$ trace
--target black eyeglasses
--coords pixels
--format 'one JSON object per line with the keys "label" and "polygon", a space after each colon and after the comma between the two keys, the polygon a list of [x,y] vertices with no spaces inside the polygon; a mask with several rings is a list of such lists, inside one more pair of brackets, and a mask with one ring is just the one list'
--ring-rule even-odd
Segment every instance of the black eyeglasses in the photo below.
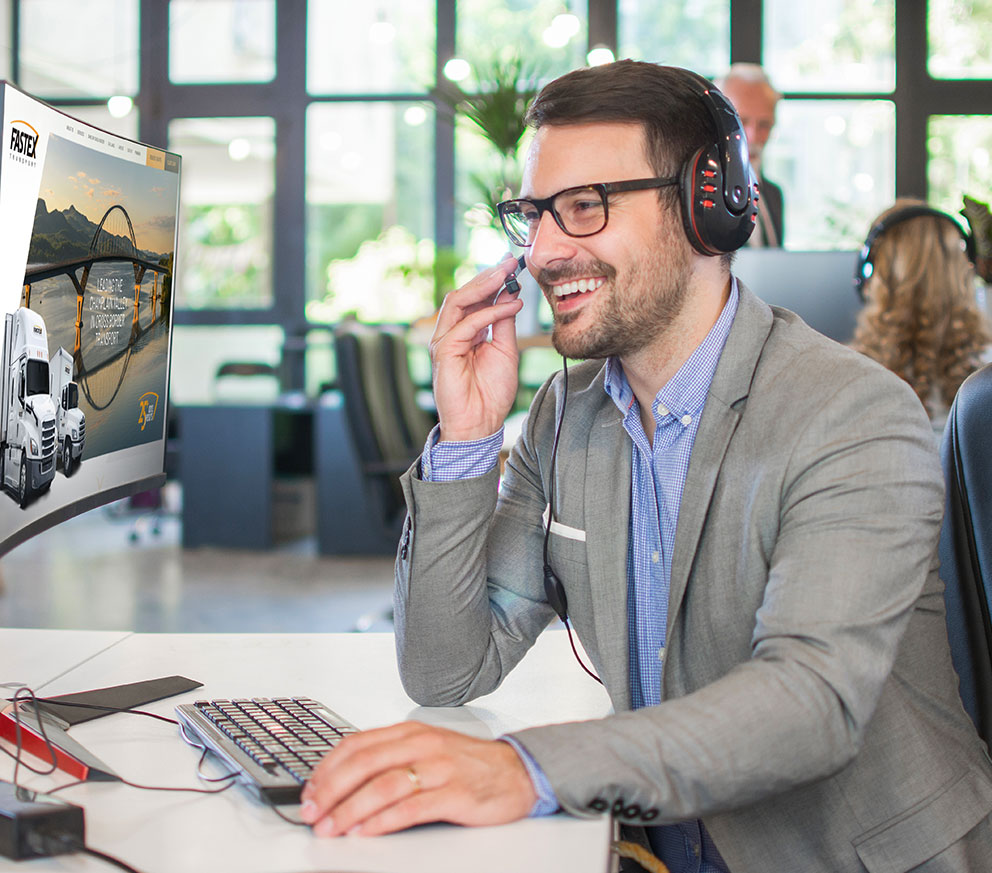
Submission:
{"label": "black eyeglasses", "polygon": [[550,211],[556,223],[565,234],[574,237],[587,237],[600,232],[607,226],[609,209],[608,195],[621,192],[667,187],[679,183],[676,177],[663,178],[655,177],[644,179],[607,183],[597,183],[565,189],[547,198],[525,198],[502,201],[497,206],[502,225],[511,242],[518,246],[527,247],[531,245],[543,212]]}

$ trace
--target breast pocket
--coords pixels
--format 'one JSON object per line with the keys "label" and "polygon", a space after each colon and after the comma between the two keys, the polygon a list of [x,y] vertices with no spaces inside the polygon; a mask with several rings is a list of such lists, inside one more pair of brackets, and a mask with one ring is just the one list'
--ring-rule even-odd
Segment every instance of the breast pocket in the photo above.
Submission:
{"label": "breast pocket", "polygon": [[[566,519],[550,521],[549,558],[552,567],[565,587],[567,592],[573,585],[588,586],[588,572],[586,548],[586,534],[584,530],[568,524]],[[541,519],[547,531],[549,510],[547,506]]]}

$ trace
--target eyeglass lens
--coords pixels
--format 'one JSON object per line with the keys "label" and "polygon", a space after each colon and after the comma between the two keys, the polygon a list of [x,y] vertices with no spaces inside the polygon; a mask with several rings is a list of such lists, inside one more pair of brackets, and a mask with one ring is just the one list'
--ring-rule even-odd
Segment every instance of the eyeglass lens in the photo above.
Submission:
{"label": "eyeglass lens", "polygon": [[[579,187],[560,192],[551,199],[550,209],[560,227],[568,234],[574,236],[588,236],[599,232],[605,227],[607,216],[605,196],[595,187]],[[531,245],[543,210],[529,200],[508,201],[503,210],[504,225],[513,242],[520,245]]]}

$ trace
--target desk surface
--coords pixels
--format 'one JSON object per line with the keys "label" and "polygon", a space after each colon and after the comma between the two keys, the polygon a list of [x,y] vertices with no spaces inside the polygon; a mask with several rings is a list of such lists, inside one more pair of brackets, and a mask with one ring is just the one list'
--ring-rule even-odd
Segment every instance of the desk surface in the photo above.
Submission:
{"label": "desk surface", "polygon": [[[606,694],[575,665],[564,632],[547,632],[499,690],[467,706],[451,709],[418,708],[403,692],[397,672],[391,634],[264,635],[87,634],[83,632],[0,630],[0,653],[14,646],[64,654],[61,666],[49,656],[44,666],[14,677],[43,683],[48,695],[178,674],[203,682],[205,688],[145,707],[168,716],[176,704],[204,697],[309,695],[327,704],[364,729],[413,718],[485,737],[539,723],[604,716],[610,708]],[[529,870],[603,873],[608,867],[609,819],[580,820],[559,816],[491,828],[423,827],[387,837],[319,840],[304,828],[290,825],[238,786],[218,795],[143,791],[113,783],[92,783],[67,789],[60,796],[86,808],[87,844],[122,859],[144,873],[207,869],[221,873],[292,873],[296,871],[432,871],[488,871]],[[195,777],[198,754],[180,739],[175,728],[158,721],[120,714],[72,727],[71,735],[128,780],[147,785],[204,787]],[[107,864],[83,855],[31,862],[31,870],[108,870]],[[62,775],[19,780],[39,791],[70,780]],[[0,775],[10,779],[10,767],[0,762]],[[206,776],[221,773],[208,761]]]}

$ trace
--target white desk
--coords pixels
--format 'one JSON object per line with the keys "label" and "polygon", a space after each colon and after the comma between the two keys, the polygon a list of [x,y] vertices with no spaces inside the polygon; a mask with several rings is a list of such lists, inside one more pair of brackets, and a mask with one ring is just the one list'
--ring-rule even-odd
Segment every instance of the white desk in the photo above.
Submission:
{"label": "white desk", "polygon": [[39,692],[49,693],[46,686],[61,674],[119,642],[128,636],[128,632],[106,631],[42,631],[26,629],[5,629],[0,629],[0,682],[23,682]]}
{"label": "white desk", "polygon": [[[401,689],[391,634],[263,635],[217,635],[129,634],[93,655],[79,636],[59,646],[63,631],[32,631],[37,645],[61,648],[76,665],[45,684],[46,694],[57,694],[177,674],[204,682],[202,689],[150,705],[146,709],[169,716],[176,704],[201,698],[303,694],[318,698],[364,729],[414,717],[486,738],[532,724],[603,716],[610,710],[605,692],[580,671],[563,632],[547,632],[497,692],[456,710],[417,708]],[[218,873],[287,873],[294,871],[429,871],[435,873],[473,871],[557,871],[603,873],[608,869],[609,819],[579,820],[561,816],[489,828],[461,828],[438,824],[380,838],[345,837],[332,840],[315,839],[307,829],[290,825],[238,786],[218,795],[140,791],[117,783],[91,783],[66,790],[61,797],[85,807],[88,845],[118,857],[145,873],[209,870]],[[154,720],[120,714],[72,727],[71,735],[128,780],[146,785],[203,786],[194,776],[198,753],[181,741],[175,728]],[[98,871],[113,869],[96,859],[75,855],[30,862],[31,870]],[[62,776],[21,778],[22,784],[41,790],[69,781]],[[0,762],[0,776],[10,777],[10,767]],[[11,632],[0,630],[0,651]]]}

